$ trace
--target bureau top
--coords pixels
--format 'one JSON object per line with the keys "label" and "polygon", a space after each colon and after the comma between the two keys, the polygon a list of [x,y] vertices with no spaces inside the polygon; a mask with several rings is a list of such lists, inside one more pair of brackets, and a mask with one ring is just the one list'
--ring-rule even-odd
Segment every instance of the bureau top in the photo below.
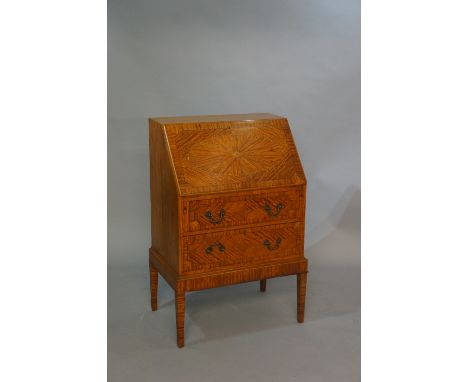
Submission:
{"label": "bureau top", "polygon": [[160,151],[160,155],[167,157],[167,162],[171,164],[171,170],[179,195],[194,195],[251,189],[302,185],[307,183],[292,136],[287,119],[273,114],[257,114],[212,115],[185,117],[172,117],[150,118],[150,137],[159,138],[166,149]]}
{"label": "bureau top", "polygon": [[249,114],[240,114],[218,115],[205,115],[185,116],[163,117],[151,117],[150,120],[152,120],[163,125],[180,124],[188,124],[199,123],[208,122],[206,123],[215,122],[234,122],[262,120],[269,120],[282,119],[283,117],[279,116],[269,113],[251,113]]}

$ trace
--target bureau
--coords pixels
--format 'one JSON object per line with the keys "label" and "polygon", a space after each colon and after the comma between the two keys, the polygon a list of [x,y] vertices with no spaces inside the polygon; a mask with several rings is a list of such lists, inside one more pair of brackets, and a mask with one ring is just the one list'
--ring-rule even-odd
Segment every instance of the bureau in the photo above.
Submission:
{"label": "bureau", "polygon": [[297,275],[297,322],[303,322],[307,275],[307,260],[304,256],[304,234],[306,191],[306,180],[287,119],[271,114],[241,114],[233,115],[149,118],[151,215],[151,246],[149,253],[151,308],[157,310],[158,275],[162,276],[175,291],[177,346],[184,347],[185,296],[187,292],[245,282],[260,281],[260,291],[265,292],[267,279],[280,276]]}

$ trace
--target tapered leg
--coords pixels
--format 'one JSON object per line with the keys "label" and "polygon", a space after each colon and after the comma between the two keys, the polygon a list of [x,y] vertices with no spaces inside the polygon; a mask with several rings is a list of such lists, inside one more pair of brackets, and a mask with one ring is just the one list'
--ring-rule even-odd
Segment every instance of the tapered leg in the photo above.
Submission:
{"label": "tapered leg", "polygon": [[308,273],[301,273],[297,274],[297,320],[300,324],[304,322],[304,320],[305,298],[306,294],[307,274]]}
{"label": "tapered leg", "polygon": [[156,311],[157,309],[157,303],[158,283],[158,273],[156,269],[150,266],[150,279],[151,299],[151,307],[152,311]]}
{"label": "tapered leg", "polygon": [[265,292],[266,290],[266,281],[267,281],[266,279],[262,279],[261,281],[260,279],[260,290],[261,292]]}
{"label": "tapered leg", "polygon": [[177,346],[180,348],[184,346],[184,331],[185,309],[185,292],[181,291],[175,291],[175,299],[176,317],[177,339]]}

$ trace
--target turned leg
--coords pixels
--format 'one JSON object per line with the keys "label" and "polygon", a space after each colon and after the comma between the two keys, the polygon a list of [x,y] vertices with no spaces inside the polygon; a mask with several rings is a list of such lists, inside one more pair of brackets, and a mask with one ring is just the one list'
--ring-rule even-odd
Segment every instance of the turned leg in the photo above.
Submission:
{"label": "turned leg", "polygon": [[158,273],[156,269],[151,266],[150,267],[150,280],[151,300],[151,307],[152,311],[158,310],[157,309],[157,302],[158,282]]}
{"label": "turned leg", "polygon": [[177,346],[180,348],[184,346],[184,330],[185,308],[185,292],[181,291],[175,291],[175,299],[176,317],[177,339]]}
{"label": "turned leg", "polygon": [[301,273],[297,274],[297,320],[300,324],[304,322],[304,320],[305,298],[306,294],[307,274],[308,273]]}
{"label": "turned leg", "polygon": [[260,290],[261,292],[265,292],[266,290],[266,281],[267,281],[266,279],[262,279],[261,281],[260,279]]}

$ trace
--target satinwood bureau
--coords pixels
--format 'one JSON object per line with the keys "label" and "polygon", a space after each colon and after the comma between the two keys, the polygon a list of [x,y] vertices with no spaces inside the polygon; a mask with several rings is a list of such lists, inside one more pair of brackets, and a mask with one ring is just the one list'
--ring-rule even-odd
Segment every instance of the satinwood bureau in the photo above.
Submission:
{"label": "satinwood bureau", "polygon": [[266,279],[280,276],[297,275],[297,322],[303,322],[308,264],[304,254],[304,234],[306,191],[306,180],[287,119],[271,114],[243,114],[235,115],[149,118],[150,159],[151,221],[152,245],[149,251],[151,306],[153,311],[157,309],[158,274],[162,275],[175,292],[177,346],[184,347],[185,292],[259,280],[262,293],[266,290]]}

